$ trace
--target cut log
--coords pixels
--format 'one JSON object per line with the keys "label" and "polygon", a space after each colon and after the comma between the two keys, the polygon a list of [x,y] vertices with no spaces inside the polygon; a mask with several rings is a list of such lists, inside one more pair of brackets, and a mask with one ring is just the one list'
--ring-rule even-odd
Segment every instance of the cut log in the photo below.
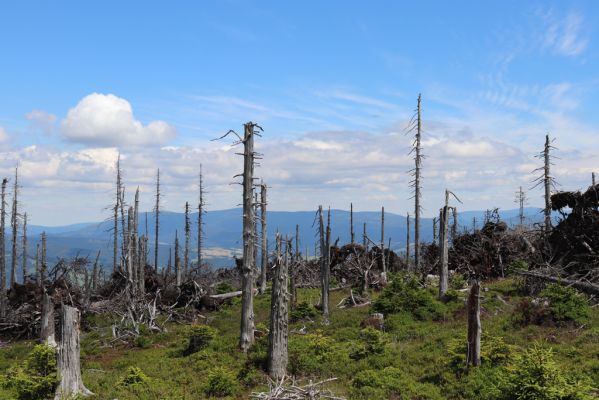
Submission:
{"label": "cut log", "polygon": [[58,368],[60,376],[60,382],[55,395],[55,400],[60,400],[71,399],[78,396],[86,397],[94,394],[86,388],[82,381],[80,363],[80,344],[79,340],[80,328],[80,311],[73,307],[63,305],[61,312],[61,322],[62,328],[60,345],[58,351]]}

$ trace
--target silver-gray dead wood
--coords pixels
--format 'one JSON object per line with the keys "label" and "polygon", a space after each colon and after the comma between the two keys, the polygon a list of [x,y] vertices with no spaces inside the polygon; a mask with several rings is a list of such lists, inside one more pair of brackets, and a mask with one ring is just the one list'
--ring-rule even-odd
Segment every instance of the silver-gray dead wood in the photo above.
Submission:
{"label": "silver-gray dead wood", "polygon": [[70,399],[76,396],[89,396],[94,394],[83,385],[81,374],[80,359],[80,342],[79,338],[80,332],[80,312],[74,307],[63,305],[61,312],[61,338],[58,350],[58,369],[60,377],[60,382],[56,392],[55,400],[59,400]]}
{"label": "silver-gray dead wood", "polygon": [[482,330],[480,316],[480,286],[479,282],[476,278],[472,283],[468,300],[467,309],[468,307],[468,335],[467,358],[467,365],[472,366],[480,366],[481,344],[481,338]]}
{"label": "silver-gray dead wood", "polygon": [[289,247],[286,239],[285,256],[281,254],[282,245],[280,235],[277,233],[277,248],[276,253],[275,268],[273,276],[271,306],[269,341],[268,358],[268,371],[269,375],[273,380],[277,381],[285,377],[288,360],[288,328],[289,294],[288,289],[289,277],[288,273]]}
{"label": "silver-gray dead wood", "polygon": [[40,341],[50,346],[55,347],[57,346],[55,335],[54,305],[52,299],[49,295],[45,289],[44,291],[42,303],[41,325],[40,332]]}

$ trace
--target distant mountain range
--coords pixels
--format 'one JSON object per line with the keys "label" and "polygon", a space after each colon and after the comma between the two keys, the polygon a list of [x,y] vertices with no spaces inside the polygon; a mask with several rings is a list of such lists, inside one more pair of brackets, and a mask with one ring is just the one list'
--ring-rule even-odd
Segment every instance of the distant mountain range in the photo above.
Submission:
{"label": "distant mountain range", "polygon": [[[48,258],[51,263],[60,258],[71,258],[75,256],[88,256],[92,260],[99,249],[101,253],[100,262],[106,267],[112,266],[112,221],[85,223],[56,227],[48,227],[32,225],[28,227],[30,268],[33,268],[35,252],[41,233],[45,231],[47,235],[47,250]],[[233,265],[233,255],[241,255],[242,243],[242,209],[237,208],[207,212],[204,219],[205,245],[205,260],[214,267],[229,266]],[[289,212],[283,211],[271,211],[267,213],[268,239],[272,247],[276,230],[285,235],[295,238],[295,226],[299,223],[301,250],[303,254],[314,255],[317,238],[316,212],[312,211]],[[162,212],[160,219],[159,264],[166,265],[169,255],[169,250],[174,247],[175,232],[178,230],[182,252],[184,240],[184,217],[182,213]],[[391,238],[391,248],[401,251],[405,248],[407,225],[405,216],[386,212],[385,217],[385,232],[386,242]],[[366,223],[366,235],[377,244],[380,240],[380,212],[354,212],[354,226],[356,241],[362,242],[363,223]],[[332,240],[339,238],[341,244],[350,241],[349,219],[350,213],[344,210],[331,210]],[[459,212],[458,218],[460,230],[471,229],[474,223],[480,228],[485,215],[484,211]],[[194,223],[190,240],[190,249],[192,261],[197,259],[197,213],[191,215],[191,219]],[[433,235],[432,218],[422,218],[421,237],[424,242],[431,241]],[[154,213],[147,213],[150,250],[150,261],[153,262],[154,230]],[[541,209],[527,208],[525,212],[528,224],[542,221]],[[518,223],[518,210],[500,211],[501,218],[512,225]],[[140,235],[145,232],[145,214],[140,215]],[[413,218],[411,229],[413,233]]]}

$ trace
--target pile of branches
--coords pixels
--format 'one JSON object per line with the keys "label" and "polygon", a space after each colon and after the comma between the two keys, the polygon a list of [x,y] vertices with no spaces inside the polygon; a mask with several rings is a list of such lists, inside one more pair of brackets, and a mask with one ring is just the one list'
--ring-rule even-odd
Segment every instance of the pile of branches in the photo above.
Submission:
{"label": "pile of branches", "polygon": [[[560,276],[578,280],[582,279],[595,283],[599,282],[599,185],[592,186],[585,192],[559,192],[551,196],[552,209],[560,212],[563,217],[557,226],[552,230],[547,239],[550,251],[547,261],[552,267],[560,272]],[[567,215],[563,208],[570,208],[571,212]]]}
{"label": "pile of branches", "polygon": [[532,254],[530,240],[526,237],[526,233],[509,229],[505,222],[496,219],[485,223],[482,229],[473,232],[465,233],[455,236],[449,252],[449,268],[465,275],[475,274],[481,278],[493,278],[505,276],[509,264],[516,260],[528,261]]}
{"label": "pile of branches", "polygon": [[297,385],[295,381],[288,381],[285,377],[279,381],[281,382],[275,382],[269,380],[269,392],[253,392],[249,397],[253,399],[268,400],[314,400],[319,399],[340,400],[344,400],[344,398],[335,396],[331,391],[322,388],[320,387],[327,383],[335,380],[338,378],[333,378],[314,383],[310,382],[309,384],[301,386]]}

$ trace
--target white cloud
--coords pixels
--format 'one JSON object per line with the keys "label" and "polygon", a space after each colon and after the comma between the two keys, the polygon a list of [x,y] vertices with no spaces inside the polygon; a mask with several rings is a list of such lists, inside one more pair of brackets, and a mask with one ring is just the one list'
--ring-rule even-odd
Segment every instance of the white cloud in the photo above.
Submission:
{"label": "white cloud", "polygon": [[0,143],[2,143],[8,141],[9,136],[5,129],[2,127],[0,127]]}
{"label": "white cloud", "polygon": [[581,15],[576,13],[571,13],[563,18],[557,18],[551,11],[544,16],[547,26],[545,34],[544,45],[555,53],[566,56],[576,56],[580,54],[587,48],[588,42],[588,38],[583,36],[583,19]]}
{"label": "white cloud", "polygon": [[153,121],[144,126],[141,122],[134,118],[132,107],[128,101],[111,94],[103,94],[93,93],[83,98],[74,108],[70,109],[66,117],[61,123],[61,131],[64,137],[75,142],[104,146],[124,146],[131,145],[135,146],[156,145],[162,145],[174,138],[176,134],[175,129],[164,121]]}

